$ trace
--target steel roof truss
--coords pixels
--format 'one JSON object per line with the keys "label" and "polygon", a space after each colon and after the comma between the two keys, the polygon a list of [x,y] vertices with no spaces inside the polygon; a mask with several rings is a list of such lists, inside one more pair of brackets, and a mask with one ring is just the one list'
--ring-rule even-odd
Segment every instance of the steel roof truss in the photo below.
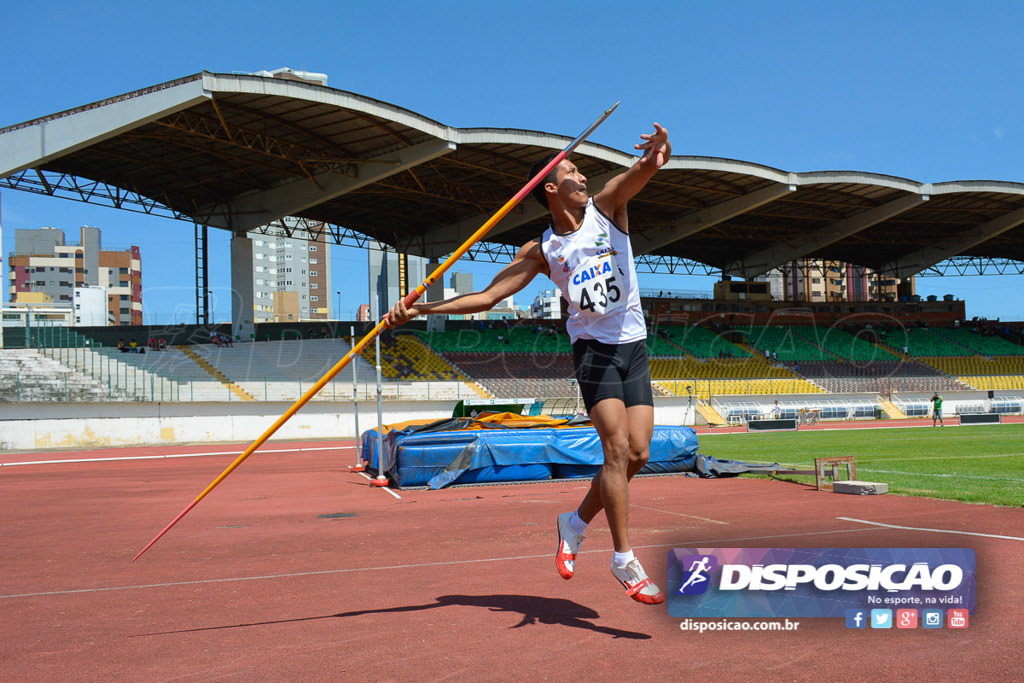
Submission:
{"label": "steel roof truss", "polygon": [[724,273],[748,279],[764,274],[781,265],[814,252],[920,205],[929,199],[929,195],[911,194],[828,225],[810,234],[796,235],[786,241],[777,243],[763,250],[747,254],[740,259],[729,264],[723,269]]}
{"label": "steel roof truss", "polygon": [[[433,258],[444,256],[452,252],[488,219],[488,215],[481,213],[449,225],[432,229],[424,239],[424,257]],[[498,235],[520,226],[542,218],[549,212],[537,202],[530,199],[520,204],[489,232],[490,237]],[[587,183],[590,194],[597,194],[609,180],[623,171],[618,170],[588,179]]]}
{"label": "steel roof truss", "polygon": [[303,179],[291,180],[273,189],[247,193],[218,206],[211,214],[211,225],[239,232],[246,232],[266,223],[295,214],[344,194],[380,181],[387,177],[455,150],[455,144],[444,140],[432,140],[356,164],[354,177],[325,173],[318,176],[318,182],[315,186]]}
{"label": "steel roof truss", "polygon": [[937,239],[942,239],[937,244],[920,249],[905,256],[900,257],[879,269],[883,272],[893,272],[897,278],[905,278],[932,267],[944,260],[957,255],[1024,223],[1024,207],[1005,214],[965,231],[957,236],[948,236],[936,235]]}
{"label": "steel roof truss", "polygon": [[632,235],[634,253],[638,255],[647,254],[741,214],[793,192],[797,189],[796,184],[774,184],[739,197],[725,201],[687,215],[668,227],[647,229]]}

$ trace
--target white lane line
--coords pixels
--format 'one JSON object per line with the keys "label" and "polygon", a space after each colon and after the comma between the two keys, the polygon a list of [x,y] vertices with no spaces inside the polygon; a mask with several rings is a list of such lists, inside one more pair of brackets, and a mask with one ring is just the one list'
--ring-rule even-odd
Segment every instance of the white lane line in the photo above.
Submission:
{"label": "white lane line", "polygon": [[727,525],[730,523],[724,521],[712,519],[704,517],[669,511],[651,507],[632,504],[631,507],[635,508],[648,510],[666,514],[674,515],[697,520],[703,521],[714,524]]}
{"label": "white lane line", "polygon": [[[0,467],[77,463],[87,463],[104,462],[183,458],[208,456],[237,455],[245,450],[227,451],[192,453],[169,454],[142,456],[132,456],[97,458],[50,460],[31,461],[0,463]],[[266,454],[273,453],[294,453],[310,451],[339,450],[353,450],[355,446],[339,446],[335,447],[320,447],[289,449],[262,449],[257,452]]]}
{"label": "white lane line", "polygon": [[[81,594],[184,586],[193,585],[265,580],[366,572],[446,566],[467,565],[483,563],[513,561],[551,557],[551,552],[542,554],[510,556],[450,561],[324,570],[266,575],[222,578],[161,583],[77,589],[0,595],[0,600],[7,599]],[[763,536],[717,539],[688,540],[672,543],[633,546],[635,549],[648,549],[682,547],[713,547],[717,545],[758,540],[793,537],[866,532],[870,529],[855,529],[804,532]],[[580,553],[611,553],[612,547],[598,549],[589,549]]]}
{"label": "white lane line", "polygon": [[960,535],[965,535],[990,538],[1008,540],[1024,541],[1024,537],[990,534],[974,532],[944,529],[925,528],[895,525],[852,518],[844,517],[837,517],[837,519],[863,524],[901,530],[907,530],[949,534]]}
{"label": "white lane line", "polygon": [[[388,487],[379,487],[389,493],[397,499],[401,499],[401,496],[392,490]],[[368,475],[364,472],[359,472],[356,474],[359,474],[368,480],[373,482],[373,478]]]}

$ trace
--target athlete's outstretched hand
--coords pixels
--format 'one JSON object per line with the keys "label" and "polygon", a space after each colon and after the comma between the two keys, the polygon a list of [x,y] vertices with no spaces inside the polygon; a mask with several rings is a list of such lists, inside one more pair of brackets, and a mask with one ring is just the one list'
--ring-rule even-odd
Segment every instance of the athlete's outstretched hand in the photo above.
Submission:
{"label": "athlete's outstretched hand", "polygon": [[653,125],[655,130],[654,134],[641,134],[641,138],[645,141],[636,145],[634,149],[643,150],[643,156],[640,160],[640,164],[649,164],[653,163],[655,169],[659,168],[667,162],[671,155],[671,144],[668,138],[668,131],[658,123],[656,121]]}

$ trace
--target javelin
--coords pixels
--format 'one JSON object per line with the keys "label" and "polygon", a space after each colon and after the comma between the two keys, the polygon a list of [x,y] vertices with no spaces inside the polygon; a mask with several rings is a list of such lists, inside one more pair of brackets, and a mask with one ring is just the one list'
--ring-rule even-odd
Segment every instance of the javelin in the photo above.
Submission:
{"label": "javelin", "polygon": [[[387,321],[387,313],[382,320],[356,345],[301,397],[191,502],[133,558],[133,562],[139,558],[248,457],[254,452],[325,386],[357,355],[380,334]],[[446,271],[532,191],[549,173],[610,116],[620,103],[616,102],[556,156],[438,267],[426,279],[404,298],[405,306],[412,306],[429,287],[443,276]]]}

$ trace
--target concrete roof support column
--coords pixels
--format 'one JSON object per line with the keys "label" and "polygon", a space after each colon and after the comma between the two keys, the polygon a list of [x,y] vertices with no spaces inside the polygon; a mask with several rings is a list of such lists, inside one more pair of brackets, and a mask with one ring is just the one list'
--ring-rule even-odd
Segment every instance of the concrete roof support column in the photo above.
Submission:
{"label": "concrete roof support column", "polygon": [[232,333],[235,338],[243,342],[255,340],[254,312],[253,243],[246,234],[233,234],[230,242],[231,280]]}

